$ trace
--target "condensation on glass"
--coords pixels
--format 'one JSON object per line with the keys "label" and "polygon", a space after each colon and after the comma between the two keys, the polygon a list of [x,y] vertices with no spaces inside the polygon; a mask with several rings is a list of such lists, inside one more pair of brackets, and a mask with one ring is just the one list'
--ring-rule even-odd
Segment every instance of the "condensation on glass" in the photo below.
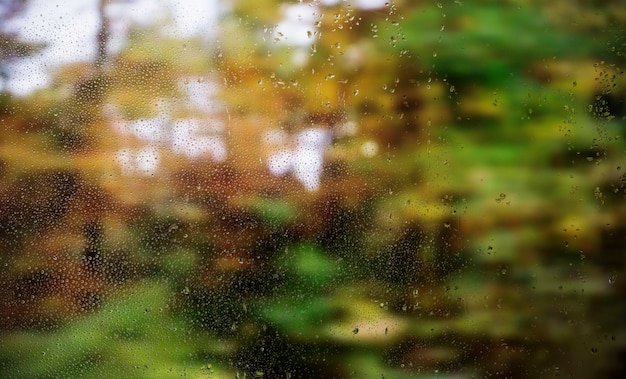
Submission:
{"label": "condensation on glass", "polygon": [[590,3],[523,1],[246,0],[204,1],[91,0],[86,1],[0,0],[0,365],[1,378],[78,377],[353,378],[454,378],[624,377],[626,346],[624,320],[626,225],[624,160],[626,17],[621,0]]}

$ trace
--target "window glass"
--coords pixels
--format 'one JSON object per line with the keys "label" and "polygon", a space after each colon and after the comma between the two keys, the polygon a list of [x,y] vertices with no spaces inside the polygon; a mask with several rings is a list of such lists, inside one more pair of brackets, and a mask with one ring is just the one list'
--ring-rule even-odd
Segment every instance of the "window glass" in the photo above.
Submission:
{"label": "window glass", "polygon": [[625,145],[626,115],[626,12],[622,1],[450,0],[432,1],[386,0],[160,0],[0,0],[0,376],[8,378],[179,378],[527,378],[546,377],[591,378],[626,376],[626,259]]}

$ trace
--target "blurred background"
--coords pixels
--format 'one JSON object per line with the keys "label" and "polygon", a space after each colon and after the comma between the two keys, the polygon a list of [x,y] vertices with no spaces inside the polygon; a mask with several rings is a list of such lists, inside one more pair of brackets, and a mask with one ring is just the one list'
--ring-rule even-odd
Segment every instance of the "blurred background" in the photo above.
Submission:
{"label": "blurred background", "polygon": [[626,126],[626,4],[620,0],[575,1],[505,0],[351,0],[282,1],[276,0],[74,0],[70,1],[0,0],[0,376],[6,378],[621,378],[626,376],[626,223],[624,137]]}

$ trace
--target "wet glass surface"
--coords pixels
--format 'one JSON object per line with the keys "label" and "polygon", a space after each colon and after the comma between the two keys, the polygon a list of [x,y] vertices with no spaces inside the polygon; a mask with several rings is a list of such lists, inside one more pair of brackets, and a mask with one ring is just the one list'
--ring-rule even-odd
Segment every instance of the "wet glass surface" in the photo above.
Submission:
{"label": "wet glass surface", "polygon": [[0,0],[0,376],[8,378],[261,378],[621,378],[626,372],[625,282],[626,216],[624,164],[626,17],[623,2],[515,1],[286,1],[270,0],[190,1],[100,0],[86,1]]}

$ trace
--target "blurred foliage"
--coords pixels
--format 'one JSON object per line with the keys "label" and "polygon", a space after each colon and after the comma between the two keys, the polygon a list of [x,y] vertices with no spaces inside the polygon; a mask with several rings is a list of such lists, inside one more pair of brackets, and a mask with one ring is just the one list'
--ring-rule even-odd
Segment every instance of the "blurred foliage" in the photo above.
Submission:
{"label": "blurred foliage", "polygon": [[[452,4],[419,8],[411,12],[394,29],[386,28],[387,36],[394,46],[403,47],[415,54],[426,67],[432,67],[439,77],[446,77],[464,82],[479,81],[482,85],[495,86],[511,80],[511,76],[519,78],[526,66],[547,59],[566,59],[575,57],[606,54],[606,46],[601,45],[590,35],[572,30],[558,29],[548,17],[545,10],[539,6],[515,6],[515,2],[488,1],[474,1],[460,6]],[[437,50],[446,52],[441,57]],[[515,91],[506,91],[513,96]]]}
{"label": "blurred foliage", "polygon": [[[101,64],[78,62],[58,68],[50,85],[21,98],[0,93],[0,303],[0,376],[9,378],[78,377],[259,377],[458,378],[623,377],[625,373],[626,218],[624,158],[626,80],[624,76],[624,12],[619,1],[593,2],[490,1],[392,2],[378,9],[363,9],[346,2],[303,5],[314,14],[305,46],[297,44],[277,26],[295,3],[265,0],[232,2],[232,9],[223,15],[215,38],[183,40],[161,34],[159,25],[130,28],[125,46]],[[328,131],[318,189],[306,191],[299,173],[316,163],[307,130]],[[284,160],[285,174],[271,174],[267,164],[278,156]],[[299,151],[309,154],[308,167],[283,154]],[[16,38],[4,43],[19,48]],[[218,155],[222,142],[227,156]]]}

